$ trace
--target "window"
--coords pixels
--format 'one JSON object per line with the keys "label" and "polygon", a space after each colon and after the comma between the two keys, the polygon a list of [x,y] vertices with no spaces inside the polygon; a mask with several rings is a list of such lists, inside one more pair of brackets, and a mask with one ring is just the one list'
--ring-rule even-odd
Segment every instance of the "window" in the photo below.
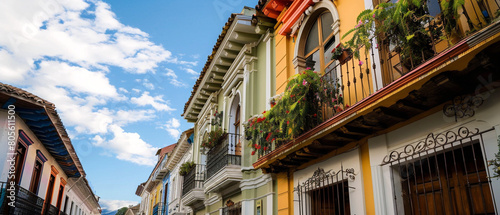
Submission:
{"label": "window", "polygon": [[19,142],[18,141],[16,152],[15,163],[16,161],[15,172],[15,183],[18,184],[20,183],[21,176],[24,164],[26,152],[26,147],[22,144]]}
{"label": "window", "polygon": [[436,135],[430,134],[427,139],[405,146],[403,151],[393,151],[384,161],[385,165],[390,163],[393,171],[392,178],[396,214],[441,214],[445,215],[458,214],[495,214],[495,211],[490,181],[485,164],[482,147],[483,133],[475,134],[463,127],[458,130],[460,136],[451,131]]}
{"label": "window", "polygon": [[59,190],[57,201],[56,206],[60,211],[61,208],[62,201],[64,190],[64,186],[62,185],[60,185]]}
{"label": "window", "polygon": [[74,203],[72,200],[70,208],[69,215],[73,215],[73,209]]}
{"label": "window", "polygon": [[62,211],[65,212],[66,212],[67,208],[68,200],[69,202],[69,198],[66,194],[65,200],[64,207]]}
{"label": "window", "polygon": [[341,170],[337,172],[330,171],[326,172],[320,168],[314,172],[313,176],[301,184],[296,188],[299,207],[299,214],[301,215],[305,214],[310,215],[319,215],[328,214],[337,215],[350,214],[349,187],[348,179],[354,180],[354,170],[352,169]]}
{"label": "window", "polygon": [[30,192],[37,194],[38,192],[41,176],[43,164],[37,159],[34,166],[33,171],[32,177],[29,190],[30,190]]}
{"label": "window", "polygon": [[306,67],[310,67],[313,71],[325,72],[333,62],[331,59],[332,53],[331,53],[334,48],[335,41],[335,37],[333,33],[332,27],[333,23],[333,17],[331,13],[326,11],[310,21],[314,23],[310,27],[309,31],[305,33],[307,34],[304,49],[304,56],[306,63]]}

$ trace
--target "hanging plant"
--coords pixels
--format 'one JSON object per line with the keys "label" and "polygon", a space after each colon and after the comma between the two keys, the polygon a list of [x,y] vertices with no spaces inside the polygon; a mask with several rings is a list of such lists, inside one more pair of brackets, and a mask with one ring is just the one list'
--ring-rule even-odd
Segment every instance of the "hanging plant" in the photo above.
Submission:
{"label": "hanging plant", "polygon": [[364,10],[358,15],[357,20],[358,24],[341,37],[343,39],[352,34],[351,39],[346,42],[347,46],[353,49],[355,58],[360,59],[360,49],[364,48],[366,55],[372,46],[372,37],[376,36],[379,41],[385,44],[392,44],[395,46],[394,51],[400,54],[402,64],[408,68],[412,68],[435,54],[432,48],[433,38],[437,39],[441,36],[441,32],[434,22],[428,22],[433,18],[429,15],[426,1],[414,0],[400,0],[396,3],[382,3],[378,5],[373,9]]}
{"label": "hanging plant", "polygon": [[339,43],[332,51],[332,55],[331,59],[334,60],[339,60],[340,63],[343,64],[349,60],[351,60],[350,59],[352,55],[352,51],[350,48],[346,48],[342,43]]}
{"label": "hanging plant", "polygon": [[223,128],[218,127],[214,127],[216,128],[209,132],[207,138],[202,141],[201,147],[202,147],[205,149],[210,149],[221,143],[227,135],[228,134],[221,129]]}
{"label": "hanging plant", "polygon": [[190,162],[186,162],[182,164],[181,164],[179,172],[179,175],[184,176],[188,173],[196,166],[194,162],[192,161]]}
{"label": "hanging plant", "polygon": [[245,128],[245,136],[249,141],[249,145],[253,148],[252,155],[256,153],[262,154],[266,151],[271,150],[272,145],[278,146],[289,141],[322,122],[322,113],[321,109],[326,106],[330,108],[335,112],[344,110],[343,99],[340,93],[340,85],[338,79],[332,83],[323,83],[324,81],[317,72],[306,70],[299,74],[292,76],[287,85],[286,90],[279,101],[276,102],[275,106],[259,115],[252,117],[244,124]]}
{"label": "hanging plant", "polygon": [[498,141],[499,152],[495,154],[495,159],[493,160],[488,161],[488,165],[494,167],[493,170],[493,174],[492,178],[500,178],[500,136],[498,136],[497,143]]}

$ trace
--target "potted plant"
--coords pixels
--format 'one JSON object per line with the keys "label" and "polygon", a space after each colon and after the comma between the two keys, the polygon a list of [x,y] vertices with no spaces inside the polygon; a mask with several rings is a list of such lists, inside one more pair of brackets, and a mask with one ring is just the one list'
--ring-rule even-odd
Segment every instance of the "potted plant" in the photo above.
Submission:
{"label": "potted plant", "polygon": [[184,176],[188,173],[195,167],[195,163],[192,161],[190,162],[186,162],[182,164],[181,164],[179,172],[179,175]]}
{"label": "potted plant", "polygon": [[342,65],[352,58],[352,51],[350,48],[346,48],[342,43],[339,43],[332,51],[332,55],[331,59],[334,60],[339,60],[340,64],[342,64]]}

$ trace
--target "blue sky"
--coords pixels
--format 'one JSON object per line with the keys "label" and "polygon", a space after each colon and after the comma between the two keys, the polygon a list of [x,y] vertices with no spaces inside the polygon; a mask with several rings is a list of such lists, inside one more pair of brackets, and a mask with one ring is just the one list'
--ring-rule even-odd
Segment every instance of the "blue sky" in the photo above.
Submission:
{"label": "blue sky", "polygon": [[135,192],[136,186],[147,179],[156,161],[155,153],[158,148],[175,143],[179,134],[193,125],[181,118],[184,105],[189,97],[192,87],[230,14],[240,12],[244,5],[254,7],[258,0],[173,1],[157,0],[144,1],[122,0],[4,0],[0,10],[0,81],[29,91],[54,103],[71,137],[92,187],[100,197],[103,208],[113,209],[140,201]]}

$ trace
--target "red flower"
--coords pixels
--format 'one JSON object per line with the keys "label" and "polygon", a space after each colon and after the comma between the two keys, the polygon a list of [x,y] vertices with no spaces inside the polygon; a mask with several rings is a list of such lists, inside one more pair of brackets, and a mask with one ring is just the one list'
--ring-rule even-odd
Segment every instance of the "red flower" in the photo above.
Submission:
{"label": "red flower", "polygon": [[271,138],[272,132],[269,132],[266,138],[266,141],[269,141],[270,136]]}
{"label": "red flower", "polygon": [[265,114],[267,112],[265,111],[261,114]]}
{"label": "red flower", "polygon": [[251,155],[255,155],[255,151],[253,151],[252,150]]}
{"label": "red flower", "polygon": [[289,112],[287,109],[286,111],[287,115]]}
{"label": "red flower", "polygon": [[262,148],[264,149],[262,150],[267,151],[268,147],[266,146]]}
{"label": "red flower", "polygon": [[254,148],[259,149],[262,147],[259,145],[258,145]]}
{"label": "red flower", "polygon": [[313,117],[317,117],[317,114],[313,114]]}
{"label": "red flower", "polygon": [[287,126],[289,123],[289,121],[287,121]]}

